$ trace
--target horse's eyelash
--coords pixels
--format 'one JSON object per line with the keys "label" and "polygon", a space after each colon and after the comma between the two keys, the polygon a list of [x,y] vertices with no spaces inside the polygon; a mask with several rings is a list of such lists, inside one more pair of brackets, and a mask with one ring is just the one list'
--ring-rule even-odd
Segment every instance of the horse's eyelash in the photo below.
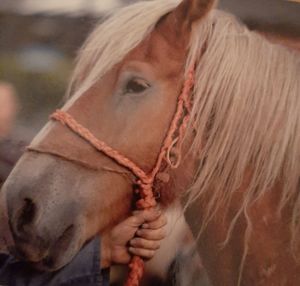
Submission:
{"label": "horse's eyelash", "polygon": [[[127,81],[123,89],[123,93],[125,94],[132,93],[142,93],[145,90],[151,87],[151,84],[145,80],[141,78],[131,78],[131,79]],[[135,84],[136,86],[132,86],[131,89],[129,85],[132,83],[133,85]],[[132,89],[137,88],[137,90],[135,91]],[[138,87],[141,87],[140,91],[139,89],[138,91]],[[144,87],[144,90],[143,89]]]}

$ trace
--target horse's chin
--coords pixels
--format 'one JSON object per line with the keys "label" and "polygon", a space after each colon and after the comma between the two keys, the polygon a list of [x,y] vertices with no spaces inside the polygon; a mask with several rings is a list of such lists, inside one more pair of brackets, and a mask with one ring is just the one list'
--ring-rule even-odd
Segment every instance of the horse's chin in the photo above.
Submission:
{"label": "horse's chin", "polygon": [[41,271],[52,272],[56,271],[60,269],[69,264],[79,251],[83,244],[80,238],[77,234],[74,226],[69,226],[64,232],[51,246],[46,249],[40,249],[29,242],[25,243],[17,243],[12,247],[10,248],[10,252],[19,259],[28,263],[34,268]]}

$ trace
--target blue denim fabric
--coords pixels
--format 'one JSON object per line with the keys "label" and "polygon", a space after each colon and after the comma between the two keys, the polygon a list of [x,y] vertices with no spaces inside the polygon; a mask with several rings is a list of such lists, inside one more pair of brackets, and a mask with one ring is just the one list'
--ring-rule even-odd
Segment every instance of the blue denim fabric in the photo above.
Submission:
{"label": "blue denim fabric", "polygon": [[84,247],[72,261],[69,265],[58,271],[53,273],[43,273],[33,270],[23,262],[18,262],[11,257],[6,255],[0,254],[0,285],[11,286],[86,286],[104,286],[109,285],[109,269],[100,271],[100,242],[98,238],[92,241]]}

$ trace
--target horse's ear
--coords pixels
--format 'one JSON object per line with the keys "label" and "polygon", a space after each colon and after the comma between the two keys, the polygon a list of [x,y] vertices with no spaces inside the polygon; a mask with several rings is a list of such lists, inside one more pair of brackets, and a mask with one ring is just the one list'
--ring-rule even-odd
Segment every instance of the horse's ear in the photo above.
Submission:
{"label": "horse's ear", "polygon": [[200,21],[213,9],[216,4],[217,0],[183,0],[177,7],[174,11],[174,16],[177,20],[177,23],[182,26],[183,29],[190,28],[196,22]]}
{"label": "horse's ear", "polygon": [[[176,8],[165,17],[161,23],[165,28],[165,37],[169,38],[170,41],[174,43],[174,41],[183,40],[183,38],[189,38],[190,34],[193,24],[194,24],[204,19],[211,10],[213,9],[217,2],[217,0],[183,0]],[[176,39],[172,39],[172,35],[175,35]],[[170,33],[172,29],[174,33]]]}

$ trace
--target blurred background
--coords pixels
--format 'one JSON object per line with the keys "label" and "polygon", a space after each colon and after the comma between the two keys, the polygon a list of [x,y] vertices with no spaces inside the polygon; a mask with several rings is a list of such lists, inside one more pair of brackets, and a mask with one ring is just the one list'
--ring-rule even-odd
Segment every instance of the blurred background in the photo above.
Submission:
{"label": "blurred background", "polygon": [[[76,52],[92,29],[108,10],[132,3],[135,0],[70,0],[66,1],[58,0],[0,0],[0,186],[7,176],[24,148],[38,131],[46,122],[51,111],[60,105],[71,73]],[[259,31],[272,40],[300,50],[300,0],[219,0],[219,8],[231,12],[243,20],[251,29]],[[201,270],[195,269],[196,276],[193,285],[200,285],[199,279],[204,279],[202,285],[207,285],[206,278],[199,274]],[[191,255],[190,253],[181,259],[186,259],[185,265],[189,265]]]}

